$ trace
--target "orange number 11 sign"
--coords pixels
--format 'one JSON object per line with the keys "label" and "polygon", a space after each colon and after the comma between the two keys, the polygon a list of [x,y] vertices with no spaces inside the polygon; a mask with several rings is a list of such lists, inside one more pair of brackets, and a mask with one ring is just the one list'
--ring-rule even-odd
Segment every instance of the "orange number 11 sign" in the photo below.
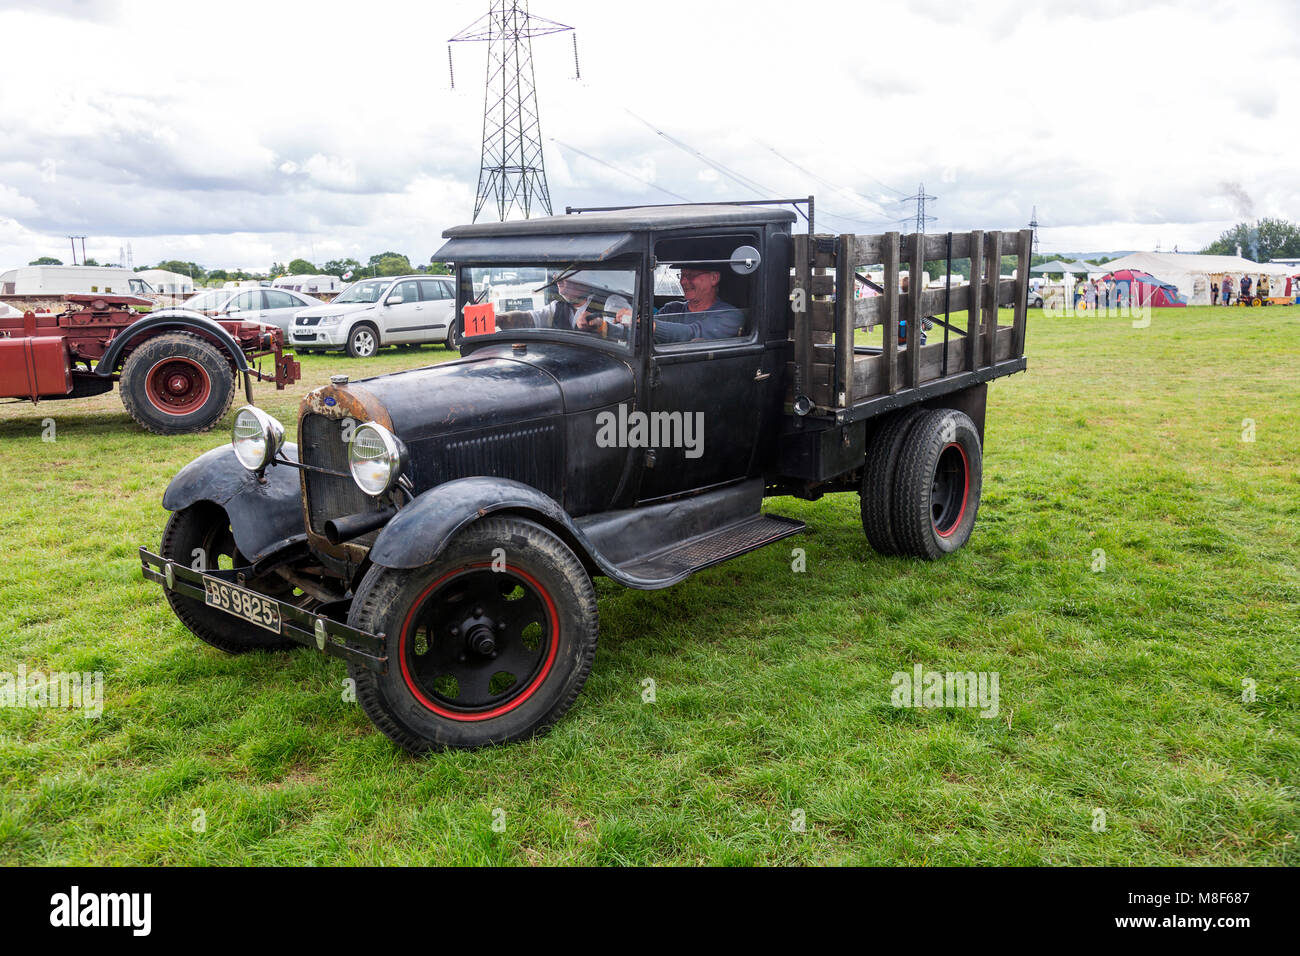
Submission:
{"label": "orange number 11 sign", "polygon": [[495,311],[492,303],[487,303],[478,305],[468,304],[464,306],[465,336],[476,336],[493,334],[496,330],[495,319]]}

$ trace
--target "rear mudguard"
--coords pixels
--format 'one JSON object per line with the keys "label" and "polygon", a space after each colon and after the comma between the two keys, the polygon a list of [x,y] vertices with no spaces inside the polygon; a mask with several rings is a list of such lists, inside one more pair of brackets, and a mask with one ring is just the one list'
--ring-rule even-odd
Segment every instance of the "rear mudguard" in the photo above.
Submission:
{"label": "rear mudguard", "polygon": [[549,529],[564,541],[591,573],[601,573],[625,586],[644,589],[662,587],[664,583],[628,575],[603,556],[562,507],[551,497],[526,484],[496,477],[471,477],[443,483],[425,492],[399,511],[380,533],[368,555],[372,563],[395,570],[421,567],[433,562],[457,533],[471,523],[491,514],[511,514],[530,519]]}
{"label": "rear mudguard", "polygon": [[[236,544],[242,554],[254,563],[282,549],[305,539],[300,479],[296,469],[283,465],[267,467],[264,483],[239,463],[231,446],[227,444],[213,449],[196,458],[177,473],[164,493],[162,505],[167,511],[177,512],[200,502],[211,502],[224,508],[229,517]],[[297,445],[288,443],[282,447],[281,456],[291,461],[297,460]]]}
{"label": "rear mudguard", "polygon": [[237,372],[247,372],[249,367],[242,349],[233,336],[214,320],[195,311],[183,309],[169,309],[151,313],[133,323],[115,337],[97,363],[94,372],[101,377],[114,374],[122,363],[124,353],[127,348],[155,335],[171,331],[187,331],[199,333],[219,343],[227,354]]}

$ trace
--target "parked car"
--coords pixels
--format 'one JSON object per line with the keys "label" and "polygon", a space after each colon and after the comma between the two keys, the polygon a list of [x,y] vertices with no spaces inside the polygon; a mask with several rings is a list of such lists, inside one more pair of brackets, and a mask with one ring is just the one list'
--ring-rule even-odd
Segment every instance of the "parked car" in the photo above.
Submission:
{"label": "parked car", "polygon": [[256,322],[275,326],[288,335],[294,316],[300,311],[325,305],[321,300],[307,294],[281,289],[246,289],[242,290],[214,290],[202,293],[186,301],[183,306],[220,319]]}
{"label": "parked car", "polygon": [[401,344],[444,343],[450,350],[459,347],[459,334],[454,321],[455,281],[449,276],[406,275],[362,280],[351,285],[330,303],[307,309],[297,314],[289,331],[289,338],[297,351],[344,349],[351,357],[370,357],[382,346]]}
{"label": "parked car", "polygon": [[1027,306],[1033,308],[1044,308],[1044,299],[1040,291],[1033,288],[1029,288],[1027,294]]}

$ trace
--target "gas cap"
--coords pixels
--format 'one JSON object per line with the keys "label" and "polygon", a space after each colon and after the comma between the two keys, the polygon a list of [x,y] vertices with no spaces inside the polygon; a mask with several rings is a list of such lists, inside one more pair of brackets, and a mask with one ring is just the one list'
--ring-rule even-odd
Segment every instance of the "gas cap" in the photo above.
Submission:
{"label": "gas cap", "polygon": [[349,376],[346,374],[335,374],[330,376],[330,384],[337,386],[344,386],[348,384],[349,380]]}

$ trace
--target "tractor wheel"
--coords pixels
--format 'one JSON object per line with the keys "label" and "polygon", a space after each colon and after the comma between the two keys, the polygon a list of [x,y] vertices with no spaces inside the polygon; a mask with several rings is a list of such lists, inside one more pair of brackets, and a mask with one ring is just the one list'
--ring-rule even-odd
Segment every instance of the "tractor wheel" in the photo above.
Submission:
{"label": "tractor wheel", "polygon": [[147,430],[159,434],[178,434],[207,431],[229,411],[235,392],[235,374],[228,356],[219,348],[198,336],[185,332],[171,332],[152,337],[134,349],[123,364],[120,380],[120,389],[123,405],[134,420]]}
{"label": "tractor wheel", "polygon": [[358,665],[348,665],[363,709],[379,730],[412,754],[448,748],[466,749],[527,738],[541,732],[568,710],[588,676],[596,650],[598,625],[595,591],[584,567],[564,543],[535,523],[515,518],[486,518],[459,534],[433,564],[417,569],[390,569],[375,565],[365,574],[353,602],[348,624],[359,629],[387,635],[389,665],[384,676]]}
{"label": "tractor wheel", "polygon": [[893,529],[893,507],[895,480],[898,460],[907,435],[926,410],[913,407],[896,413],[884,421],[873,436],[867,450],[867,459],[860,491],[860,508],[862,524],[869,543],[874,550],[883,555],[897,555],[901,551]]}
{"label": "tractor wheel", "polygon": [[380,346],[379,335],[377,329],[369,323],[358,323],[349,333],[346,344],[346,350],[348,355],[354,358],[365,358],[374,357]]}
{"label": "tractor wheel", "polygon": [[[159,555],[167,560],[199,570],[216,570],[244,566],[248,560],[238,551],[227,514],[223,508],[209,502],[202,502],[172,514],[165,528]],[[164,593],[175,614],[189,630],[206,643],[232,654],[255,650],[288,650],[300,646],[294,641],[209,607],[202,601],[165,589]],[[310,600],[293,594],[293,587],[279,577],[270,576],[249,581],[244,587],[276,599],[307,606]]]}
{"label": "tractor wheel", "polygon": [[982,449],[978,432],[968,415],[952,409],[934,409],[925,414],[908,434],[898,461],[894,491],[893,528],[901,553],[932,560],[959,549],[968,541],[975,523],[982,489]]}

